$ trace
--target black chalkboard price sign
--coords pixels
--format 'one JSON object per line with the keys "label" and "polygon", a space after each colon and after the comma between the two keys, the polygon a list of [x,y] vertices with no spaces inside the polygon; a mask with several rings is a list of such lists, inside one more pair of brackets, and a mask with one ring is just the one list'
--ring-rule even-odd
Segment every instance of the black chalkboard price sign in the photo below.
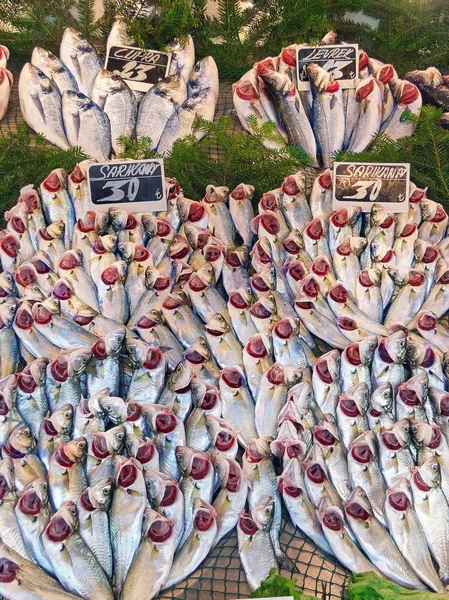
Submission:
{"label": "black chalkboard price sign", "polygon": [[408,213],[409,203],[410,175],[410,163],[365,163],[335,162],[334,166],[333,181],[333,209],[337,210],[349,206],[360,206],[364,212],[370,212],[373,204],[377,203],[383,205],[389,212]]}
{"label": "black chalkboard price sign", "polygon": [[358,44],[333,45],[304,47],[299,47],[297,53],[297,66],[298,90],[304,91],[310,89],[310,85],[307,70],[307,65],[314,62],[326,71],[331,73],[334,79],[338,81],[342,89],[355,87],[358,76],[358,65],[359,59]]}
{"label": "black chalkboard price sign", "polygon": [[125,46],[111,46],[108,51],[105,63],[105,69],[109,70],[122,77],[127,83],[131,89],[138,91],[146,92],[156,83],[168,75],[171,61],[171,54],[156,51]]}
{"label": "black chalkboard price sign", "polygon": [[146,160],[124,161],[114,161],[91,164],[87,171],[90,201],[93,210],[106,210],[110,208],[122,208],[130,212],[145,212],[162,211],[167,209],[164,168],[163,159],[150,159]]}

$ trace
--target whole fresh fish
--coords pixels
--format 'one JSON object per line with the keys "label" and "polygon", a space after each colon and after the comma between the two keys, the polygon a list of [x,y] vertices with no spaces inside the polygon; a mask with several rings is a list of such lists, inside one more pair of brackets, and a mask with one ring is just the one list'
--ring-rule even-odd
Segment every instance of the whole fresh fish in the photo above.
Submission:
{"label": "whole fresh fish", "polygon": [[390,383],[386,383],[376,388],[372,393],[369,401],[369,405],[367,413],[368,424],[370,429],[379,433],[382,426],[389,427],[393,425],[396,421],[396,413],[392,388]]}
{"label": "whole fresh fish", "polygon": [[150,405],[145,406],[145,415],[154,439],[158,451],[160,463],[160,471],[164,474],[179,480],[181,475],[176,457],[176,448],[179,446],[185,446],[186,440],[184,425],[182,421],[173,412],[168,406]]}
{"label": "whole fresh fish", "polygon": [[55,450],[59,445],[70,441],[70,435],[72,431],[73,415],[73,407],[69,404],[62,406],[51,414],[47,413],[47,417],[43,421],[37,442],[36,453],[48,471],[51,456]]}
{"label": "whole fresh fish", "polygon": [[247,387],[244,373],[242,368],[238,366],[231,366],[223,370],[220,379],[219,386],[222,403],[222,414],[223,418],[227,419],[232,426],[239,430],[239,442],[246,448],[252,439],[258,437],[255,420],[255,408],[253,399]]}
{"label": "whole fresh fish", "polygon": [[94,485],[86,488],[80,496],[76,503],[79,522],[79,532],[80,536],[89,548],[108,577],[112,578],[112,551],[109,533],[109,524],[108,511],[111,503],[112,495],[112,482],[110,478],[104,478]]}
{"label": "whole fresh fish", "polygon": [[412,121],[406,120],[403,117],[404,113],[419,116],[422,104],[422,97],[417,87],[413,84],[407,81],[397,79],[389,82],[393,95],[397,103],[388,118],[381,124],[380,132],[395,140],[412,135],[417,124]]}
{"label": "whole fresh fish", "polygon": [[398,547],[420,579],[434,591],[441,592],[445,589],[435,570],[427,544],[426,538],[414,508],[411,485],[407,479],[399,478],[393,487],[387,490],[387,496],[385,504],[385,513],[388,523],[389,530]]}
{"label": "whole fresh fish", "polygon": [[383,114],[382,106],[383,86],[378,80],[371,76],[361,80],[356,89],[356,99],[359,104],[359,116],[352,130],[348,146],[349,151],[357,153],[366,149],[371,143],[374,137],[378,132],[382,122]]}
{"label": "whole fresh fish", "polygon": [[189,536],[174,558],[172,567],[163,587],[163,589],[167,589],[178,583],[184,579],[197,568],[206,557],[213,545],[217,532],[217,515],[215,509],[209,504],[198,498],[197,498],[194,505],[193,528]]}
{"label": "whole fresh fish", "polygon": [[89,441],[89,445],[87,449],[86,472],[88,484],[93,486],[105,477],[112,477],[114,473],[114,467],[116,458],[121,452],[124,446],[126,434],[124,425],[120,424],[106,431],[101,431],[94,433]]}
{"label": "whole fresh fish", "polygon": [[187,82],[195,63],[195,49],[192,37],[189,34],[185,39],[181,40],[175,37],[172,42],[168,44],[166,50],[172,54],[172,60],[170,66],[170,74],[177,73]]}
{"label": "whole fresh fish", "polygon": [[107,387],[111,396],[118,396],[120,381],[120,355],[125,337],[125,329],[117,328],[96,341],[92,348],[92,357],[87,370],[87,387],[90,397]]}
{"label": "whole fresh fish", "polygon": [[92,99],[104,112],[109,118],[111,130],[111,138],[113,150],[117,156],[123,151],[123,146],[119,140],[120,136],[133,138],[137,114],[137,101],[132,91],[121,77],[105,69],[101,69],[98,73],[93,84],[92,95]]}
{"label": "whole fresh fish", "polygon": [[11,433],[1,450],[2,459],[11,458],[14,466],[15,484],[16,491],[20,492],[24,488],[38,477],[45,477],[47,473],[44,465],[35,453],[36,444],[29,428],[24,424],[20,422]]}
{"label": "whole fresh fish", "polygon": [[64,503],[58,511],[52,516],[46,529],[42,536],[44,547],[51,563],[58,563],[57,576],[62,585],[69,591],[77,595],[89,596],[104,600],[113,600],[113,594],[108,579],[93,555],[80,536],[78,530],[79,524],[76,507],[73,502],[69,501]]}
{"label": "whole fresh fish", "polygon": [[157,402],[163,389],[166,369],[165,360],[161,351],[157,346],[149,346],[145,343],[137,339],[126,342],[126,350],[130,358],[133,370],[132,377],[129,385],[128,394],[137,404],[153,403]]}
{"label": "whole fresh fish", "polygon": [[327,498],[335,505],[343,509],[342,501],[339,495],[329,479],[322,450],[319,445],[313,445],[310,449],[308,454],[303,463],[304,480],[308,496],[316,509],[319,507],[323,498]]}
{"label": "whole fresh fish", "polygon": [[[23,539],[28,550],[34,561],[36,562],[50,574],[54,575],[54,569],[47,555],[43,545],[42,535],[47,526],[51,516],[51,511],[48,498],[48,487],[47,480],[42,477],[35,480],[28,485],[22,492],[15,507],[15,515],[21,531]],[[2,539],[6,544],[8,541],[6,537],[2,535]]]}
{"label": "whole fresh fish", "polygon": [[385,481],[388,487],[392,487],[397,479],[401,477],[410,478],[410,473],[414,466],[414,461],[410,451],[411,437],[410,424],[408,420],[404,418],[389,426],[382,426],[378,437],[379,455],[379,463]]}
{"label": "whole fresh fish", "polygon": [[316,64],[312,63],[306,66],[313,96],[312,112],[314,125],[316,124],[316,134],[318,154],[322,163],[325,168],[329,167],[332,161],[332,155],[343,147],[345,128],[344,112],[342,94],[340,86],[330,73],[327,72]]}
{"label": "whole fresh fish", "polygon": [[176,480],[158,471],[154,471],[148,468],[144,472],[145,481],[147,488],[147,495],[150,502],[160,514],[170,520],[173,525],[173,532],[175,540],[175,548],[179,547],[179,542],[184,530],[184,499],[178,483]]}
{"label": "whole fresh fish", "polygon": [[63,169],[54,169],[45,179],[41,184],[39,189],[41,195],[44,214],[49,223],[56,222],[61,219],[64,224],[64,245],[68,248],[71,244],[75,222],[75,212],[67,188],[67,172]]}
{"label": "whole fresh fish", "polygon": [[60,58],[73,75],[77,82],[79,91],[87,96],[91,96],[95,79],[101,68],[101,60],[96,50],[88,41],[84,36],[70,27],[65,29],[62,39],[60,49]]}
{"label": "whole fresh fish", "polygon": [[448,516],[449,506],[441,488],[441,474],[436,456],[431,456],[419,467],[414,468],[410,482],[413,496],[414,507],[429,547],[431,554],[438,566],[438,575],[443,584],[447,584],[449,563],[447,540],[449,536]]}
{"label": "whole fresh fish", "polygon": [[390,383],[395,393],[398,387],[405,379],[404,363],[407,349],[406,342],[406,336],[404,331],[399,330],[389,336],[381,339],[375,351],[372,366],[372,377],[373,389],[385,383]]}
{"label": "whole fresh fish", "polygon": [[339,432],[333,420],[329,415],[324,419],[320,420],[318,424],[313,426],[313,442],[320,447],[323,455],[330,480],[333,485],[342,499],[345,500],[349,497],[352,488],[350,482],[347,459],[347,451],[341,440]]}
{"label": "whole fresh fish", "polygon": [[240,559],[244,570],[248,584],[253,591],[259,587],[263,580],[267,578],[271,570],[277,568],[277,562],[269,532],[273,518],[274,510],[274,505],[272,497],[266,496],[259,501],[254,507],[250,513],[242,513],[239,520],[237,528],[237,533]]}
{"label": "whole fresh fish", "polygon": [[373,564],[387,577],[401,585],[410,589],[426,589],[417,577],[401,554],[388,532],[374,515],[371,505],[365,492],[360,487],[356,487],[344,506],[346,518],[358,542]]}
{"label": "whole fresh fish", "polygon": [[235,528],[238,522],[239,518],[245,507],[248,491],[248,483],[239,464],[233,459],[225,456],[218,452],[216,452],[211,455],[212,462],[219,478],[221,489],[214,501],[213,506],[217,513],[217,533],[213,544],[216,544],[226,535]]}
{"label": "whole fresh fish", "polygon": [[49,141],[64,150],[69,149],[70,145],[68,141],[64,127],[62,115],[61,94],[58,89],[45,74],[45,73],[30,63],[26,63],[22,69],[19,80],[19,97],[22,114],[28,125],[38,133],[42,134]]}
{"label": "whole fresh fish", "polygon": [[[150,600],[157,595],[168,576],[172,566],[174,554],[176,549],[173,522],[149,507],[144,512],[142,531],[142,540],[126,577],[120,597],[124,599],[135,600]],[[152,573],[149,581],[147,577],[148,573]]]}
{"label": "whole fresh fish", "polygon": [[59,510],[64,503],[68,501],[75,502],[87,486],[87,482],[86,475],[84,471],[84,464],[87,452],[87,444],[85,439],[80,437],[59,446],[51,456],[50,461],[48,474],[50,502],[55,510]]}
{"label": "whole fresh fish", "polygon": [[114,570],[113,585],[116,590],[121,590],[141,541],[142,522],[146,505],[146,486],[140,463],[133,458],[120,457],[117,461],[114,482],[115,487],[109,516],[110,520],[110,531],[113,556],[113,566]]}
{"label": "whole fresh fish", "polygon": [[17,396],[16,405],[22,417],[32,432],[34,437],[37,439],[44,419],[48,411],[48,404],[45,387],[45,379],[47,362],[45,358],[40,358],[27,365],[25,369],[17,375]]}

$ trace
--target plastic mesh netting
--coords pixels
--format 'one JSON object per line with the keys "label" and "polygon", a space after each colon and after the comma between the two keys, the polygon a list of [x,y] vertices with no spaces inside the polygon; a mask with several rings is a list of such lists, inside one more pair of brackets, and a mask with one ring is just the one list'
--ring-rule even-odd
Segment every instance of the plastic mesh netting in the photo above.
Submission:
{"label": "plastic mesh netting", "polygon": [[[236,532],[234,531],[223,539],[211,553],[199,569],[180,585],[161,594],[160,599],[167,600],[177,598],[188,600],[207,600],[212,597],[216,600],[230,600],[249,597],[250,593],[239,557]],[[296,577],[298,587],[303,588],[306,593],[321,597],[325,595],[328,600],[336,600],[343,596],[349,575],[336,561],[321,551],[307,538],[294,528],[290,520],[284,518],[282,526],[281,543],[284,550],[297,566],[298,572],[282,571],[282,575],[288,578]],[[15,81],[11,96],[8,112],[0,125],[2,129],[16,131],[19,123],[23,121],[20,110],[17,85],[20,69],[19,65],[12,65]],[[241,130],[241,126],[233,109],[231,85],[225,83],[221,88],[217,106],[216,119],[226,114],[232,117],[234,131]],[[219,149],[211,147],[211,152],[216,156]],[[30,144],[34,136],[30,133]]]}

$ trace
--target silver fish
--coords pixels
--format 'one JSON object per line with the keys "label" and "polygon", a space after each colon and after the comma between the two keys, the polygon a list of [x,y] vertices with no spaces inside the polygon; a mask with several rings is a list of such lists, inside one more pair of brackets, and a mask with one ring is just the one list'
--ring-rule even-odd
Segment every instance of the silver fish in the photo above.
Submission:
{"label": "silver fish", "polygon": [[68,501],[75,502],[83,491],[87,486],[87,481],[84,469],[84,463],[86,458],[87,448],[87,444],[85,438],[79,437],[59,446],[51,456],[48,475],[50,500],[52,505],[55,510],[59,510],[64,503]]}
{"label": "silver fish", "polygon": [[94,82],[97,75],[101,68],[101,60],[96,50],[83,35],[68,27],[64,32],[60,48],[60,57],[62,61],[72,73],[76,80],[78,85],[79,91],[88,96],[91,96]]}
{"label": "silver fish", "polygon": [[78,85],[74,76],[64,63],[60,60],[51,52],[39,47],[34,47],[31,58],[31,63],[46,75],[57,88],[61,94],[68,89],[78,92]]}

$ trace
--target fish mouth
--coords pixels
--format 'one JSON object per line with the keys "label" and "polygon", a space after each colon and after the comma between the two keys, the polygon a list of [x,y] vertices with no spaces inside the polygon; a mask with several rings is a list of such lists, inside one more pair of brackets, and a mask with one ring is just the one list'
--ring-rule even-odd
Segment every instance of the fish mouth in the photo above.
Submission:
{"label": "fish mouth", "polygon": [[153,442],[149,441],[140,445],[136,453],[135,457],[141,464],[145,464],[151,461],[155,454],[155,446]]}
{"label": "fish mouth", "polygon": [[1,499],[2,501],[5,496],[11,489],[7,480],[4,475],[0,475],[0,501]]}
{"label": "fish mouth", "polygon": [[4,557],[0,558],[0,583],[9,583],[13,582],[16,578],[18,574],[19,568],[18,564]]}
{"label": "fish mouth", "polygon": [[345,512],[357,520],[366,521],[370,518],[370,514],[357,502],[353,502],[345,505]]}
{"label": "fish mouth", "polygon": [[22,513],[29,515],[36,515],[40,512],[42,507],[42,503],[37,493],[33,490],[26,490],[21,496],[19,500],[19,508]]}
{"label": "fish mouth", "polygon": [[147,536],[149,539],[155,543],[162,543],[168,540],[172,536],[173,532],[173,524],[167,520],[158,519],[153,522],[148,531]]}
{"label": "fish mouth", "polygon": [[409,508],[410,504],[410,500],[404,492],[395,492],[388,494],[388,501],[391,506],[396,510],[401,512],[405,512]]}
{"label": "fish mouth", "polygon": [[338,512],[333,510],[326,510],[322,516],[322,522],[325,527],[333,531],[342,531],[344,524],[342,519]]}
{"label": "fish mouth", "polygon": [[55,515],[50,521],[50,522],[46,529],[46,535],[52,542],[57,543],[65,541],[72,533],[72,527],[63,517],[59,515]]}
{"label": "fish mouth", "polygon": [[134,463],[128,462],[121,468],[120,473],[118,479],[118,485],[124,488],[127,488],[134,484],[138,476],[139,470]]}

